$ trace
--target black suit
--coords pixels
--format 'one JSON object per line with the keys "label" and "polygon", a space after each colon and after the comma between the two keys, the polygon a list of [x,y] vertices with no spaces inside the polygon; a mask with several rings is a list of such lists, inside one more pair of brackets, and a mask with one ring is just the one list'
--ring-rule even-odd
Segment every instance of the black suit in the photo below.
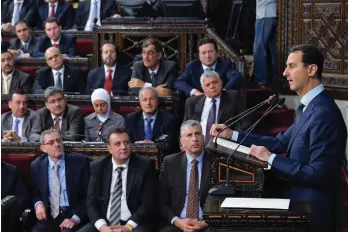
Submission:
{"label": "black suit", "polygon": [[[73,18],[74,20],[73,8],[71,4],[63,1],[58,1],[58,4],[57,9],[55,13],[55,17],[57,18],[61,25],[63,30],[71,29],[73,25],[74,21]],[[49,3],[45,2],[40,5],[38,9],[39,15],[37,18],[36,25],[37,29],[43,30],[44,28],[44,24],[45,20],[49,17],[49,7],[50,9]]]}
{"label": "black suit", "polygon": [[[61,131],[63,139],[67,141],[79,141],[83,138],[84,130],[84,118],[82,112],[79,107],[72,105],[66,104],[66,108],[63,114]],[[54,128],[54,122],[51,115],[50,111],[45,107],[36,112],[35,119],[31,132],[29,140],[32,142],[39,142],[40,138],[40,134],[45,130],[52,128]]]}
{"label": "black suit", "polygon": [[[37,14],[36,5],[29,0],[24,0],[20,11],[19,20],[23,20],[27,22],[30,27],[34,27],[37,16]],[[3,4],[2,6],[2,10],[1,19],[2,23],[11,23],[14,9],[14,1],[7,1],[9,2]]]}
{"label": "black suit", "polygon": [[[187,158],[185,152],[181,152],[167,156],[164,159],[160,176],[160,195],[159,199],[160,209],[161,216],[163,216],[165,220],[165,225],[170,226],[171,221],[175,216],[179,216],[184,207],[187,186],[186,185],[187,163]],[[208,193],[209,189],[212,188],[210,178],[211,178],[210,167],[213,161],[213,156],[205,150],[203,158],[202,171],[200,185],[199,190],[200,202],[200,206],[203,210]]]}
{"label": "black suit", "polygon": [[24,48],[22,43],[19,38],[15,38],[11,39],[9,47],[9,49],[18,50],[20,50],[19,49],[23,51],[23,53],[28,53],[32,56],[33,53],[35,48],[36,47],[39,40],[37,37],[33,36],[31,36],[31,37],[27,51],[25,48]]}
{"label": "black suit", "polygon": [[[221,95],[218,115],[217,119],[217,123],[222,124],[229,119],[241,113],[246,110],[246,105],[245,101],[241,95],[239,91],[233,90],[228,91],[222,91]],[[191,119],[194,120],[201,121],[202,114],[205,100],[206,98],[204,94],[199,96],[193,96],[187,99],[185,107],[185,112],[184,121]],[[250,117],[246,117],[237,123],[232,127],[234,130],[243,131],[250,126]],[[205,130],[205,128],[202,129]]]}
{"label": "black suit", "polygon": [[[155,204],[157,185],[156,174],[151,160],[133,153],[130,157],[127,176],[126,199],[128,208],[131,213],[131,217],[127,220],[132,220],[140,227],[147,224],[152,224],[149,220],[154,210]],[[104,158],[91,162],[91,176],[88,188],[87,203],[87,213],[91,223],[93,226],[95,222],[100,219],[106,219],[107,209],[110,198],[110,189],[112,173],[112,156],[110,154]]]}
{"label": "black suit", "polygon": [[[72,57],[76,56],[76,37],[72,36],[66,35],[62,33],[60,39],[58,46],[59,50],[60,50],[61,54],[65,54],[70,57]],[[33,57],[44,57],[44,54],[46,50],[52,46],[51,40],[45,35],[46,36],[41,36],[39,37],[39,41],[33,53]]]}
{"label": "black suit", "polygon": [[[87,156],[82,154],[76,153],[65,153],[64,157],[65,163],[65,176],[67,193],[69,204],[70,211],[73,215],[77,215],[80,219],[82,221],[85,216],[86,212],[86,201],[88,185],[90,173],[90,164]],[[49,165],[48,156],[44,155],[37,158],[31,163],[31,174],[33,193],[33,204],[39,201],[42,201],[46,209],[46,213],[48,218],[52,220],[50,217],[49,188],[48,169]]]}
{"label": "black suit", "polygon": [[[85,86],[84,83],[84,78],[82,73],[79,69],[72,66],[66,65],[64,65],[63,89],[64,92],[78,92],[83,95]],[[43,94],[45,89],[46,89],[51,86],[55,86],[53,72],[52,73],[52,68],[48,67],[40,69],[36,72],[36,76],[32,91],[35,94]]]}
{"label": "black suit", "polygon": [[[113,80],[112,91],[121,91],[119,92],[127,93],[128,89],[128,83],[130,79],[130,71],[128,67],[124,66],[121,65],[117,63],[116,66],[116,70],[114,74]],[[106,77],[106,73],[104,67],[104,66],[96,68],[95,68],[89,71],[87,81],[87,91],[86,89],[87,94],[91,94],[94,90],[100,88],[104,88],[104,85]]]}
{"label": "black suit", "polygon": [[[15,69],[13,73],[11,81],[9,90],[9,94],[12,94],[15,90],[20,89],[24,90],[28,93],[30,93],[32,85],[32,81],[30,78],[29,74],[23,72],[16,69]],[[2,83],[1,83],[2,85],[4,84]]]}

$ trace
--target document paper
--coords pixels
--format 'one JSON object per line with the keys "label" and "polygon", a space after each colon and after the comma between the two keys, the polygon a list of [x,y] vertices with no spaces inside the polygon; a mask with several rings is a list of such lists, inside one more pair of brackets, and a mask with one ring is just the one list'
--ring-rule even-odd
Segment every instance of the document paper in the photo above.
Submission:
{"label": "document paper", "polygon": [[225,198],[225,199],[221,205],[222,208],[246,208],[265,209],[289,209],[290,199],[282,199],[262,198]]}

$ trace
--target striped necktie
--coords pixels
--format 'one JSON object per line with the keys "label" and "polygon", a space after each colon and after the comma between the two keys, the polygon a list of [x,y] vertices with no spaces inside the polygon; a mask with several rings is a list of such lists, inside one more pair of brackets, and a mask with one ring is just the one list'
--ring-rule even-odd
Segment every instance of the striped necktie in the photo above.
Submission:
{"label": "striped necktie", "polygon": [[115,185],[114,190],[112,194],[111,203],[109,220],[109,224],[110,226],[115,225],[119,225],[120,223],[121,206],[122,186],[122,172],[124,169],[124,167],[120,167],[116,168],[118,175]]}
{"label": "striped necktie", "polygon": [[60,188],[59,171],[59,167],[58,163],[55,163],[54,167],[52,170],[52,183],[51,181],[52,186],[51,191],[51,196],[50,200],[51,212],[52,217],[55,218],[59,215],[60,197]]}

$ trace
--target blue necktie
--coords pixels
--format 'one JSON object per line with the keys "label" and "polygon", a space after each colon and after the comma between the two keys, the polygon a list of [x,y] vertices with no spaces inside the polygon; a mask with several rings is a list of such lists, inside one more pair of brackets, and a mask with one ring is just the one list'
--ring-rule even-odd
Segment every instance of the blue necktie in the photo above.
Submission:
{"label": "blue necktie", "polygon": [[205,141],[205,145],[207,145],[211,137],[210,134],[210,130],[213,124],[215,123],[216,119],[216,100],[214,97],[211,101],[212,103],[211,107],[209,111],[207,122],[206,129]]}
{"label": "blue necktie", "polygon": [[146,123],[145,132],[145,140],[151,140],[152,138],[152,131],[151,124],[153,120],[152,118],[145,118]]}
{"label": "blue necktie", "polygon": [[204,70],[206,71],[204,72],[213,71],[215,70],[211,67],[209,67]]}
{"label": "blue necktie", "polygon": [[63,89],[61,77],[61,73],[59,72],[56,73],[57,77],[57,80],[56,87],[61,89],[62,91]]}
{"label": "blue necktie", "polygon": [[18,135],[19,131],[19,124],[20,120],[16,118],[15,120],[15,124],[14,129],[15,130],[17,135]]}
{"label": "blue necktie", "polygon": [[300,117],[303,113],[303,108],[304,110],[305,105],[300,102],[297,104],[296,113],[296,121],[298,121]]}

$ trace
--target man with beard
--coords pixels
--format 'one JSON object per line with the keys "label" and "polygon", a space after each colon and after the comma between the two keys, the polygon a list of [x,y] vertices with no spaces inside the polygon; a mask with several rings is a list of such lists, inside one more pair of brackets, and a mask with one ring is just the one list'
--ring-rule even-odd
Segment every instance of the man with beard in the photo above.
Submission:
{"label": "man with beard", "polygon": [[40,134],[45,130],[53,128],[61,132],[63,139],[67,141],[79,141],[82,139],[81,136],[84,132],[84,119],[81,110],[77,106],[66,104],[64,97],[64,93],[61,89],[51,86],[46,89],[44,93],[44,98],[46,107],[41,109],[36,112],[34,124],[30,136],[30,142],[39,142],[40,138]]}
{"label": "man with beard", "polygon": [[109,95],[121,93],[127,93],[128,89],[128,83],[130,75],[130,71],[127,67],[120,65],[117,61],[116,45],[112,42],[106,42],[101,46],[101,50],[103,66],[93,69],[88,73],[87,84],[87,94],[91,94],[94,90],[99,88],[103,88],[108,91]]}

